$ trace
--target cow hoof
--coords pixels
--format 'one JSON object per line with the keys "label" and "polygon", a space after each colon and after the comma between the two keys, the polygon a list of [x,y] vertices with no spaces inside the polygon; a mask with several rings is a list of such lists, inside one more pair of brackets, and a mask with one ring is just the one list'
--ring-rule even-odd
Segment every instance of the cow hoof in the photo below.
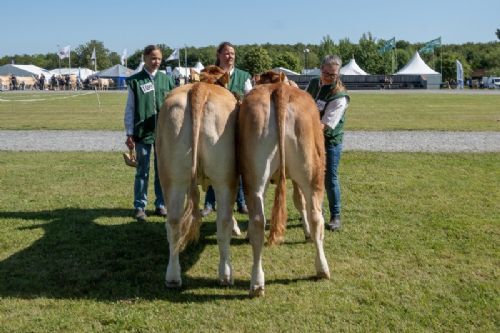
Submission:
{"label": "cow hoof", "polygon": [[264,287],[254,287],[256,288],[252,288],[249,293],[250,298],[261,297],[262,297],[266,294],[265,293]]}
{"label": "cow hoof", "polygon": [[172,280],[168,281],[168,279],[165,283],[167,288],[172,289],[178,289],[182,286],[182,282],[179,280],[180,281]]}
{"label": "cow hoof", "polygon": [[318,272],[316,276],[317,279],[330,279],[330,273],[328,272]]}
{"label": "cow hoof", "polygon": [[234,282],[230,280],[232,279],[223,278],[225,279],[219,279],[219,282],[220,286],[224,287],[228,287],[233,285],[234,283]]}

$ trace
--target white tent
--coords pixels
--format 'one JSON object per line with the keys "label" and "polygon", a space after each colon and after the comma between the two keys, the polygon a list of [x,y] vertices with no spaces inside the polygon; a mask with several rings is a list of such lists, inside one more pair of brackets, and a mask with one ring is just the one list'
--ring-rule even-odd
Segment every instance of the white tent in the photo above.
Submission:
{"label": "white tent", "polygon": [[394,74],[397,75],[412,75],[433,74],[440,74],[432,69],[423,61],[418,52],[419,51],[416,51],[412,58],[409,61],[404,67]]}
{"label": "white tent", "polygon": [[140,64],[138,66],[133,72],[132,74],[135,74],[141,71],[142,71],[142,70],[144,66],[145,62],[141,60]]}
{"label": "white tent", "polygon": [[354,58],[352,58],[349,62],[349,63],[344,66],[340,69],[340,74],[343,75],[368,75],[364,70],[359,67]]}
{"label": "white tent", "polygon": [[188,67],[175,67],[173,71],[172,72],[172,76],[175,77],[189,77],[190,75],[190,68]]}
{"label": "white tent", "polygon": [[195,64],[195,65],[193,69],[198,73],[202,73],[201,72],[204,68],[203,64],[199,61]]}
{"label": "white tent", "polygon": [[94,71],[90,69],[86,68],[80,68],[76,67],[78,68],[70,68],[72,69],[66,68],[54,69],[50,71],[50,76],[54,75],[58,76],[59,75],[66,75],[71,74],[76,76],[80,75],[81,79],[81,80],[85,80],[88,76],[94,75]]}
{"label": "white tent", "polygon": [[301,75],[298,73],[283,67],[276,67],[272,69],[274,70],[272,71],[282,72],[286,75]]}
{"label": "white tent", "polygon": [[19,77],[30,77],[36,75],[38,76],[43,73],[47,80],[51,76],[50,72],[44,69],[34,65],[23,65],[11,64],[7,64],[0,67],[0,75],[7,75],[12,74]]}

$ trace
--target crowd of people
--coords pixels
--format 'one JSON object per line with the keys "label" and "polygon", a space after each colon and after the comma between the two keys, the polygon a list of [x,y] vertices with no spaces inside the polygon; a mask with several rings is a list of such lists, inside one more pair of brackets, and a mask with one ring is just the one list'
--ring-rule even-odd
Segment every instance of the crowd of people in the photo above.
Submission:
{"label": "crowd of people", "polygon": [[[162,60],[161,49],[154,45],[150,45],[145,48],[143,53],[145,65],[142,71],[133,75],[127,79],[128,96],[125,111],[124,120],[126,135],[126,145],[131,150],[135,150],[137,165],[133,188],[134,197],[133,201],[134,215],[138,221],[144,221],[148,218],[146,214],[150,159],[154,155],[154,169],[155,215],[166,216],[165,204],[158,177],[155,146],[155,134],[156,120],[162,104],[163,98],[170,91],[180,84],[158,70]],[[340,57],[333,55],[329,55],[324,58],[321,64],[321,72],[320,76],[311,80],[306,90],[316,102],[324,133],[326,158],[325,187],[329,204],[330,220],[326,226],[328,230],[337,231],[341,229],[341,197],[339,177],[339,167],[342,150],[343,134],[343,128],[345,121],[345,113],[348,107],[350,99],[345,88],[341,82],[339,73],[342,63]],[[218,47],[216,53],[216,65],[229,74],[229,83],[227,88],[242,101],[252,88],[251,76],[248,72],[235,68],[236,54],[234,46],[228,42],[223,42]],[[216,209],[216,200],[214,190],[210,186],[206,194],[204,206],[201,213],[204,218]],[[240,176],[240,182],[236,202],[236,209],[239,213],[248,214]]]}

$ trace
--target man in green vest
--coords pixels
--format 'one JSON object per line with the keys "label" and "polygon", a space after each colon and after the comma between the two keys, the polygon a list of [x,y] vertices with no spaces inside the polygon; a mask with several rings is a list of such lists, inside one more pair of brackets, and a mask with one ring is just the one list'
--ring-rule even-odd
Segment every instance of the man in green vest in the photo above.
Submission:
{"label": "man in green vest", "polygon": [[305,90],[315,99],[320,116],[325,138],[326,164],[325,187],[327,194],[329,204],[330,216],[330,220],[326,228],[333,231],[337,231],[341,229],[341,195],[338,171],[342,150],[343,135],[344,133],[343,129],[345,120],[345,112],[349,104],[350,99],[345,88],[340,79],[339,73],[342,62],[338,56],[334,55],[328,55],[322,60],[320,77],[313,78]]}
{"label": "man in green vest", "polygon": [[[145,221],[147,217],[146,212],[151,150],[154,145],[156,122],[160,109],[168,92],[175,87],[173,80],[168,76],[158,70],[162,60],[162,53],[160,48],[154,45],[149,45],[144,50],[144,68],[139,72],[127,78],[128,96],[125,110],[124,123],[127,137],[126,144],[130,150],[135,149],[137,163],[134,186],[134,198],[135,218],[139,221]],[[155,214],[161,216],[167,215],[157,170],[156,152],[154,152],[154,190],[156,198],[155,203]]]}
{"label": "man in green vest", "polygon": [[[215,64],[230,74],[230,80],[227,88],[241,101],[246,93],[248,93],[252,88],[251,79],[251,75],[247,72],[234,67],[235,65],[235,53],[234,46],[228,42],[222,42],[217,49],[217,59]],[[215,193],[211,185],[209,186],[206,193],[204,208],[201,213],[204,218],[215,209],[216,202]],[[240,176],[239,187],[236,200],[238,213],[248,214],[248,210],[245,202],[242,185],[241,177]]]}

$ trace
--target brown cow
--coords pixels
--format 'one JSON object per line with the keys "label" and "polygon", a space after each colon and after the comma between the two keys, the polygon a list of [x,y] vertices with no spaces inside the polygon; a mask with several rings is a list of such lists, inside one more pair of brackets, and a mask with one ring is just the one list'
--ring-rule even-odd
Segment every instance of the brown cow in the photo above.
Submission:
{"label": "brown cow", "polygon": [[250,290],[250,297],[264,295],[264,273],[262,267],[262,249],[264,242],[265,223],[264,206],[265,191],[271,178],[277,179],[277,185],[272,213],[270,232],[268,240],[269,244],[280,243],[283,239],[286,226],[286,177],[290,178],[297,184],[304,196],[306,211],[316,252],[315,262],[317,278],[329,278],[330,274],[323,247],[324,229],[324,220],[322,214],[322,206],[324,191],[324,172],[325,168],[324,139],[316,106],[310,95],[301,90],[284,83],[258,85],[246,96],[240,109],[238,127],[239,151],[238,156],[249,212],[248,236],[253,250],[253,263]]}
{"label": "brown cow", "polygon": [[156,137],[159,176],[169,215],[166,224],[170,255],[165,277],[167,287],[176,288],[182,285],[179,254],[190,241],[198,240],[201,215],[199,211],[199,199],[198,183],[205,188],[210,184],[213,186],[218,200],[217,218],[216,223],[220,257],[218,277],[221,284],[226,285],[233,284],[233,271],[231,266],[229,246],[234,219],[232,209],[236,196],[237,185],[236,160],[235,156],[236,100],[229,91],[219,86],[202,82],[177,87],[166,99],[158,118]]}

